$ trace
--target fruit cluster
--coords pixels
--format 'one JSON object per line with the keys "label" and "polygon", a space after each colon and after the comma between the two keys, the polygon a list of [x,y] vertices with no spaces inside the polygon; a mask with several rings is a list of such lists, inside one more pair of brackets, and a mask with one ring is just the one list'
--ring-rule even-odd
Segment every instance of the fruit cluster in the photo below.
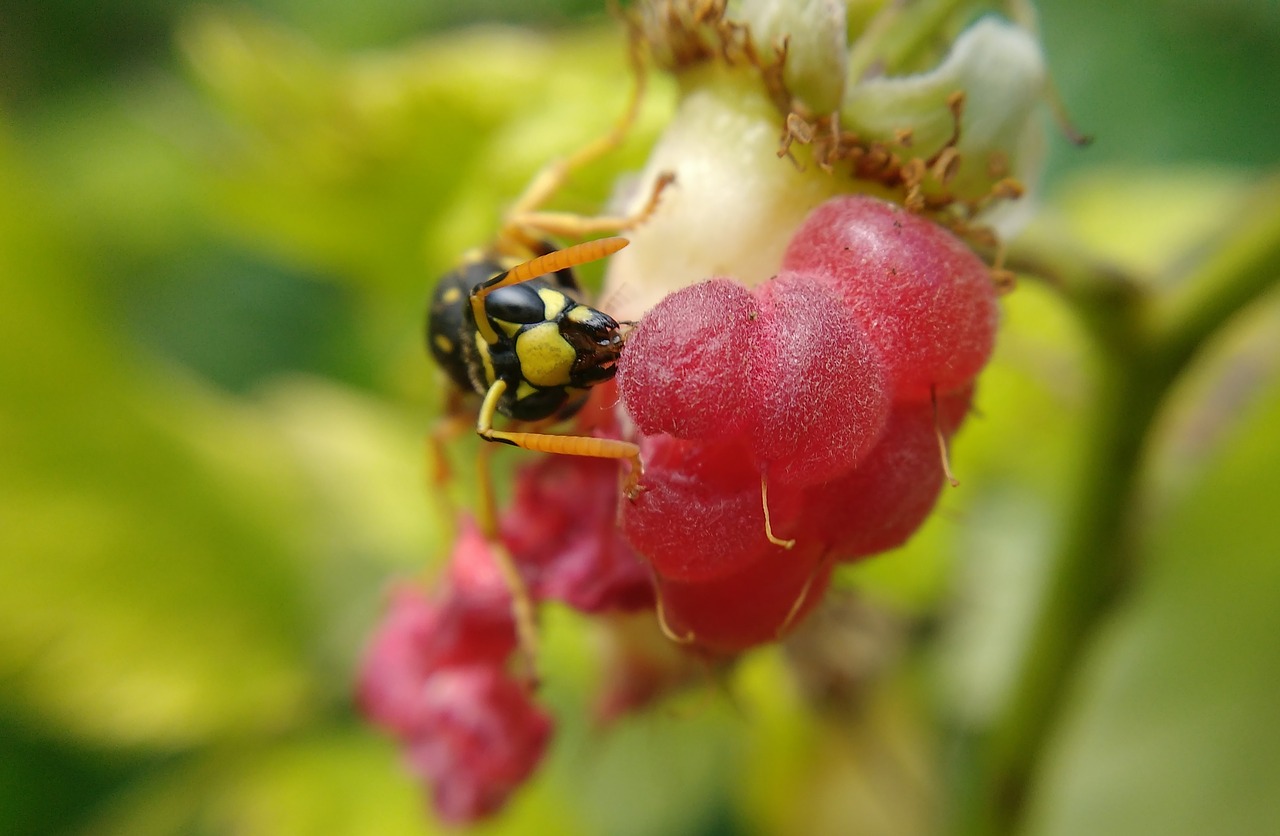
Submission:
{"label": "fruit cluster", "polygon": [[[627,435],[611,402],[617,392],[638,436],[645,472],[638,497],[621,497],[615,461],[551,455],[520,469],[512,503],[500,518],[501,546],[508,549],[535,603],[553,599],[585,613],[654,608],[667,634],[704,655],[732,654],[782,636],[820,601],[835,566],[901,545],[927,517],[943,485],[945,442],[967,414],[973,380],[990,355],[998,315],[988,268],[947,231],[894,205],[862,196],[835,198],[816,209],[793,236],[777,277],[751,290],[729,278],[715,278],[674,292],[647,313],[629,337],[614,386],[602,384],[577,419],[576,432],[618,438]],[[552,722],[534,703],[526,683],[506,673],[518,643],[509,593],[496,566],[493,548],[472,525],[464,525],[444,583],[434,599],[408,588],[398,592],[365,660],[360,693],[365,712],[402,739],[412,767],[432,784],[439,814],[453,821],[472,821],[498,808],[543,755]],[[613,714],[652,697],[670,678],[644,663],[618,674],[627,689],[605,696]]]}
{"label": "fruit cluster", "polygon": [[[531,774],[543,756],[552,731],[552,718],[537,706],[528,678],[512,675],[509,664],[519,644],[510,591],[499,570],[495,549],[507,548],[534,603],[556,600],[584,613],[650,610],[654,602],[650,573],[623,538],[617,527],[618,476],[615,462],[548,455],[521,469],[512,503],[500,519],[501,543],[489,542],[470,520],[463,520],[445,577],[433,597],[408,584],[393,591],[388,610],[365,655],[357,693],[364,713],[402,742],[410,769],[432,787],[434,806],[441,819],[458,823],[472,822],[496,811]],[[610,687],[602,697],[612,714],[642,700]],[[628,689],[645,688],[628,670],[618,671]],[[639,680],[653,679],[641,670]],[[593,414],[608,420],[607,411]]]}
{"label": "fruit cluster", "polygon": [[473,821],[499,809],[510,794],[527,779],[543,755],[553,727],[551,717],[536,706],[526,685],[508,675],[506,665],[517,644],[510,594],[496,566],[490,544],[473,524],[464,524],[452,555],[447,576],[434,598],[407,584],[393,591],[389,608],[365,655],[358,685],[358,700],[366,716],[395,735],[402,743],[410,769],[432,787],[434,806],[440,818],[453,822]]}
{"label": "fruit cluster", "polygon": [[835,197],[815,210],[794,234],[777,277],[751,291],[728,278],[713,279],[670,294],[646,315],[629,339],[617,376],[623,404],[643,436],[644,493],[622,507],[622,529],[653,568],[667,630],[706,650],[731,653],[777,638],[819,600],[835,563],[861,558],[902,544],[928,516],[944,482],[944,444],[967,413],[972,382],[992,350],[997,317],[994,287],[985,264],[947,231],[892,204],[862,196]]}

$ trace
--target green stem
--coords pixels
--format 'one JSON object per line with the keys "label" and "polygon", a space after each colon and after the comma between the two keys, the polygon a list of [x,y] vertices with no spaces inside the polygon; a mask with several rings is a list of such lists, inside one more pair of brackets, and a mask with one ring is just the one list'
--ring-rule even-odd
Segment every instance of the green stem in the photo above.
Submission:
{"label": "green stem", "polygon": [[1071,251],[1036,251],[1035,260],[1077,312],[1094,337],[1099,356],[1099,375],[1078,494],[1066,520],[1065,536],[1050,567],[1042,603],[1023,647],[1008,702],[992,727],[959,729],[955,737],[957,801],[951,830],[970,836],[1016,833],[1046,742],[1058,723],[1083,655],[1097,628],[1127,586],[1137,547],[1134,526],[1142,463],[1152,425],[1171,387],[1203,347],[1241,310],[1255,301],[1280,281],[1280,212],[1275,211],[1280,182],[1262,187],[1229,236],[1175,286],[1180,289],[1167,299],[1156,299],[1136,283],[1105,270],[1081,265]]}
{"label": "green stem", "polygon": [[1172,282],[1175,290],[1159,303],[1153,312],[1152,341],[1161,356],[1179,369],[1188,363],[1203,344],[1213,337],[1225,322],[1275,285],[1280,261],[1280,177],[1274,177],[1254,189],[1241,208],[1229,240]]}

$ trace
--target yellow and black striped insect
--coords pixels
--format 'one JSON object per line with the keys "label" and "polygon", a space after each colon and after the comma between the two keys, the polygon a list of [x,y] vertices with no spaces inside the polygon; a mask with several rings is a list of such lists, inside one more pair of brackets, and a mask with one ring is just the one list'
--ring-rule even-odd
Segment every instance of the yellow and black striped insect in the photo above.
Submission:
{"label": "yellow and black striped insect", "polygon": [[[606,314],[580,302],[573,267],[609,256],[629,243],[623,237],[592,240],[556,251],[545,246],[542,255],[506,267],[497,255],[470,258],[438,282],[427,317],[427,341],[431,354],[460,392],[471,392],[483,397],[474,427],[480,438],[541,452],[627,460],[631,463],[623,488],[630,496],[638,486],[641,470],[638,446],[620,440],[539,432],[541,423],[569,418],[583,407],[591,387],[613,378],[623,345],[620,324]],[[512,595],[513,616],[532,682],[536,682],[537,633],[533,600],[517,567],[499,540],[489,470],[482,460],[478,469],[480,493],[479,522]],[[496,430],[492,423],[498,412],[532,428]]]}
{"label": "yellow and black striped insect", "polygon": [[579,288],[572,268],[606,257],[627,245],[625,238],[596,239],[559,250],[552,250],[507,268],[495,257],[475,257],[441,279],[436,288],[428,315],[427,340],[432,355],[454,384],[483,397],[475,430],[484,439],[536,451],[630,460],[629,488],[639,477],[638,448],[633,444],[609,439],[493,429],[493,417],[499,413],[521,422],[568,419],[583,406],[591,387],[612,379],[624,344],[619,324],[612,317],[579,301]]}
{"label": "yellow and black striped insect", "polygon": [[[628,108],[610,132],[540,171],[511,207],[490,248],[470,256],[436,283],[427,318],[427,348],[457,391],[450,401],[450,421],[442,423],[432,437],[440,480],[446,471],[443,444],[463,413],[457,392],[477,394],[481,399],[474,430],[482,439],[540,452],[629,461],[622,490],[630,497],[638,490],[641,468],[638,445],[619,440],[544,432],[548,424],[574,416],[584,405],[592,387],[612,379],[623,347],[622,324],[583,302],[573,268],[608,257],[628,244],[626,238],[599,238],[556,250],[547,238],[577,239],[626,231],[644,222],[656,209],[660,195],[675,179],[670,173],[660,174],[652,184],[646,203],[631,215],[587,216],[543,210],[547,203],[574,171],[621,145],[637,116],[645,85],[640,40],[633,29],[630,54],[636,82]],[[516,626],[532,680],[536,680],[536,632],[533,602],[515,562],[500,543],[491,478],[482,453],[478,471],[480,501],[476,517],[511,591]],[[517,423],[510,429],[495,429],[494,420],[500,413]]]}

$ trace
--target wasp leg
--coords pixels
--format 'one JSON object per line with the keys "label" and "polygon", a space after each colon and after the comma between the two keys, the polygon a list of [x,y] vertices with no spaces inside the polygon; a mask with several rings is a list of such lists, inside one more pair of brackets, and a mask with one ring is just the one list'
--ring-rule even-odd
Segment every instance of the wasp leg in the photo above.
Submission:
{"label": "wasp leg", "polygon": [[456,437],[463,426],[454,418],[445,417],[439,420],[425,436],[423,445],[425,487],[430,507],[435,511],[446,524],[452,524],[457,518],[456,508],[452,496],[447,488],[453,476],[447,452],[448,441]]}
{"label": "wasp leg", "polygon": [[620,146],[636,121],[647,85],[647,76],[640,51],[640,44],[637,37],[633,36],[630,43],[629,57],[635,81],[625,110],[608,133],[593,140],[569,156],[548,165],[538,172],[511,208],[508,219],[499,235],[499,242],[517,242],[525,249],[535,249],[538,242],[525,231],[530,226],[537,228],[536,224],[527,224],[526,219],[536,217],[536,213],[564,184],[573,171],[591,163]]}
{"label": "wasp leg", "polygon": [[425,472],[431,475],[429,488],[438,490],[448,483],[453,475],[447,451],[450,444],[464,432],[470,429],[470,421],[464,409],[461,394],[457,389],[451,388],[447,397],[443,416],[434,423],[427,435],[426,444],[427,467]]}
{"label": "wasp leg", "polygon": [[633,229],[646,222],[656,209],[663,191],[675,181],[675,174],[663,171],[654,181],[648,200],[640,209],[628,216],[610,216],[590,217],[569,213],[547,212],[530,213],[521,218],[522,226],[536,229],[545,235],[564,238],[579,238],[603,232],[620,232]]}
{"label": "wasp leg", "polygon": [[[492,425],[498,402],[507,389],[507,383],[499,378],[489,389],[482,404],[476,423],[476,432],[484,440],[509,444],[533,451],[629,460],[632,466],[623,487],[629,497],[636,492],[641,470],[638,446],[617,440],[523,432],[510,432],[495,430]],[[513,615],[520,644],[526,657],[531,681],[536,683],[536,664],[538,640],[533,598],[511,554],[501,542],[497,518],[495,494],[488,460],[492,447],[482,446],[479,453],[478,474],[481,497],[479,517],[482,532],[490,543],[499,569],[511,593]]]}
{"label": "wasp leg", "polygon": [[776,537],[772,529],[768,500],[767,483],[767,478],[763,473],[761,476],[761,496],[764,518],[766,538],[773,544],[789,550],[794,546],[796,541],[793,539],[783,539]]}
{"label": "wasp leg", "polygon": [[462,392],[452,387],[448,393],[443,415],[434,422],[424,438],[424,472],[426,493],[431,507],[447,525],[456,524],[457,510],[448,486],[454,476],[448,452],[451,442],[470,429],[470,420],[463,407]]}
{"label": "wasp leg", "polygon": [[523,657],[530,687],[535,688],[538,682],[537,662],[539,642],[534,601],[528,587],[513,557],[501,540],[497,515],[496,500],[489,463],[492,448],[482,444],[477,454],[477,471],[480,495],[480,506],[477,514],[479,527],[489,546],[495,562],[511,596],[511,609],[519,646]]}
{"label": "wasp leg", "polygon": [[631,466],[623,484],[623,492],[630,498],[635,498],[639,493],[639,483],[642,473],[639,447],[633,443],[617,440],[583,436],[571,436],[526,432],[514,432],[495,430],[492,425],[498,402],[507,389],[506,381],[499,379],[489,389],[480,410],[476,426],[476,433],[485,440],[507,444],[531,451],[609,459],[627,460]]}

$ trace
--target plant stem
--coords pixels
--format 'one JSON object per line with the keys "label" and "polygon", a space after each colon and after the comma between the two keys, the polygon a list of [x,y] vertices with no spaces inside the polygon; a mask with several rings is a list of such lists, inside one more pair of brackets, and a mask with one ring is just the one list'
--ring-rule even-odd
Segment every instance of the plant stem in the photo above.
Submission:
{"label": "plant stem", "polygon": [[992,727],[960,729],[956,735],[957,802],[951,829],[966,836],[993,836],[1017,831],[1046,743],[1067,704],[1076,672],[1096,629],[1127,585],[1137,549],[1134,525],[1142,463],[1152,425],[1171,387],[1203,347],[1240,311],[1275,286],[1280,274],[1280,183],[1268,183],[1247,204],[1229,236],[1182,278],[1172,296],[1161,300],[1115,273],[1084,265],[1068,250],[1035,251],[1034,260],[1074,308],[1096,340],[1099,373],[1081,479],[1058,553],[1049,568],[1044,597],[1021,654],[1007,703]]}
{"label": "plant stem", "polygon": [[1153,310],[1152,341],[1159,355],[1179,370],[1188,363],[1203,344],[1214,336],[1226,321],[1276,285],[1280,265],[1280,177],[1273,177],[1253,190],[1248,199],[1244,201],[1229,239],[1209,253],[1207,257],[1174,281],[1175,290]]}

